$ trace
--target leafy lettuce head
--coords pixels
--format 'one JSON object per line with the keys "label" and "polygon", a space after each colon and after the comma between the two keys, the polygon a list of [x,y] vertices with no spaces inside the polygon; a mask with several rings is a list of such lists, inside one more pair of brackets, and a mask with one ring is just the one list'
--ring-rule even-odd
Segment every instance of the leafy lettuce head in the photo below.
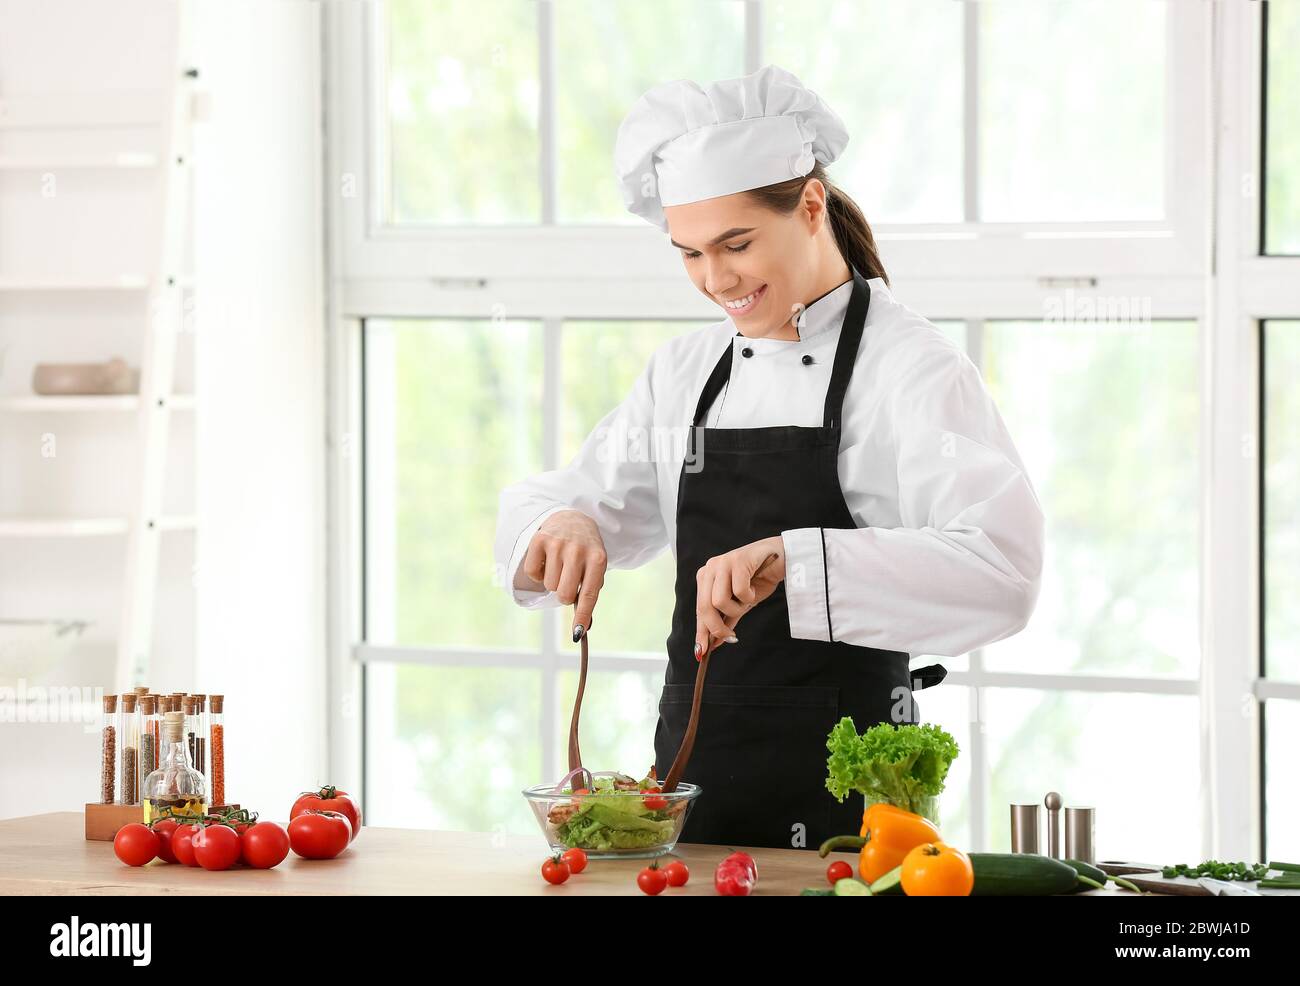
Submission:
{"label": "leafy lettuce head", "polygon": [[960,751],[953,737],[937,725],[892,724],[887,722],[876,725],[859,734],[851,717],[844,717],[829,733],[826,788],[841,802],[853,790],[873,800],[883,800],[909,811],[920,812],[923,800],[941,793],[950,766]]}

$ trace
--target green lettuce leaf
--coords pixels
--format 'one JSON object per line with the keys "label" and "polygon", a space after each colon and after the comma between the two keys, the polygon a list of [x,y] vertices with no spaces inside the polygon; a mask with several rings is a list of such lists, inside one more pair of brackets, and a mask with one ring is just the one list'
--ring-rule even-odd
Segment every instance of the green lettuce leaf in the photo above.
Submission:
{"label": "green lettuce leaf", "polygon": [[826,787],[841,803],[850,792],[857,792],[872,800],[883,800],[903,809],[920,813],[923,801],[942,792],[949,767],[960,751],[953,737],[936,724],[923,725],[880,723],[859,734],[851,717],[844,717],[831,731],[827,739],[828,757]]}

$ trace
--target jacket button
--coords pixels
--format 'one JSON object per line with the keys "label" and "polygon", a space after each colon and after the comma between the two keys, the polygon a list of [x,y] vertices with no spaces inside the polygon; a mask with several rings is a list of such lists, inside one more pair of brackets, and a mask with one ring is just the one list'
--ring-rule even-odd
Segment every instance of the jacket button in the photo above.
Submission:
{"label": "jacket button", "polygon": [[804,354],[801,361],[805,366],[813,364],[814,360],[812,356],[808,354]]}
{"label": "jacket button", "polygon": [[742,356],[748,358],[753,355],[753,351],[750,347],[746,347],[741,350]]}

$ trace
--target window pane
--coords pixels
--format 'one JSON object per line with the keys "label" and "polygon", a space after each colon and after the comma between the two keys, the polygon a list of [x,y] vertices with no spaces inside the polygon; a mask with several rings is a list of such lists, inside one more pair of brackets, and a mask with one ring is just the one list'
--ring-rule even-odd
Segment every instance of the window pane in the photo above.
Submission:
{"label": "window pane", "polygon": [[1264,470],[1264,581],[1265,661],[1267,677],[1300,681],[1300,615],[1295,602],[1300,598],[1300,392],[1294,384],[1300,377],[1300,321],[1268,321],[1264,328],[1265,371]]}
{"label": "window pane", "polygon": [[1300,61],[1294,55],[1300,47],[1300,5],[1292,3],[1268,3],[1267,8],[1267,77],[1265,85],[1266,117],[1264,159],[1265,223],[1264,252],[1276,254],[1300,254]]}
{"label": "window pane", "polygon": [[1300,749],[1300,703],[1271,699],[1264,704],[1266,749],[1265,754],[1266,786],[1266,859],[1288,861],[1300,860],[1300,830],[1295,823],[1300,807],[1300,791],[1295,782],[1294,758],[1296,749]]}
{"label": "window pane", "polygon": [[702,83],[743,75],[744,4],[731,0],[564,0],[555,5],[558,198],[559,220],[571,222],[641,222],[626,211],[613,176],[613,149],[619,123],[638,97],[652,86],[669,80],[685,78]]}
{"label": "window pane", "polygon": [[382,97],[389,147],[377,183],[384,197],[383,209],[388,221],[456,224],[534,222],[540,219],[538,115],[539,97],[536,4],[515,0],[388,0],[384,10],[386,73]]}
{"label": "window pane", "polygon": [[496,832],[536,833],[537,825],[520,792],[541,780],[540,724],[541,672],[514,668],[436,667],[371,662],[366,669],[366,745],[367,823],[382,826]]}
{"label": "window pane", "polygon": [[962,108],[962,5],[945,0],[799,0],[773,0],[765,4],[764,35],[768,59],[788,69],[819,94],[843,118],[851,137],[841,158],[828,168],[830,175],[862,208],[869,222],[933,222],[962,220],[963,157]]}
{"label": "window pane", "polygon": [[[561,461],[569,462],[602,418],[625,399],[656,348],[669,339],[700,327],[690,322],[574,321],[564,323],[562,349],[563,380]],[[637,651],[665,654],[665,643],[670,630],[674,601],[675,564],[671,549],[667,547],[661,555],[636,570],[610,570],[593,616],[594,645],[602,652]],[[560,643],[570,639],[565,620],[559,620]]]}
{"label": "window pane", "polygon": [[[1095,807],[1095,850],[1097,859],[1169,864],[1202,860],[1199,793],[1201,786],[1198,757],[1198,700],[1196,696],[1097,694],[990,688],[983,691],[982,717],[988,741],[990,779],[987,821],[991,851],[1010,851],[1010,804],[1040,804],[1053,789],[1062,795],[1064,806]],[[1048,822],[1043,808],[1040,838],[1045,853]],[[1063,810],[1060,816],[1061,846],[1064,851],[1065,819]]]}
{"label": "window pane", "polygon": [[1069,3],[1045,3],[1040,0],[1001,0],[979,5],[980,57],[980,218],[989,221],[1061,221],[1161,219],[1164,215],[1166,3],[1149,0],[1073,0]]}
{"label": "window pane", "polygon": [[[939,802],[939,826],[945,841],[962,848],[976,849],[971,845],[970,806],[971,768],[970,727],[970,688],[942,683],[937,686],[915,692],[914,699],[922,723],[936,723],[953,736],[959,748],[958,756],[951,766]],[[921,665],[914,660],[913,667]]]}
{"label": "window pane", "polygon": [[524,321],[381,320],[366,322],[366,555],[367,640],[376,643],[435,646],[537,647],[540,639],[538,616],[513,604],[494,569],[492,555],[499,492],[504,486],[541,470],[541,329],[537,323]]}
{"label": "window pane", "polygon": [[[629,671],[589,671],[584,697],[579,739],[584,765],[593,771],[616,770],[640,778],[647,773],[655,758],[654,742],[660,696],[664,675],[663,671]],[[565,671],[557,674],[556,748],[560,755],[559,773],[565,773],[568,732],[577,685],[577,671]],[[577,648],[571,644],[576,668]]]}
{"label": "window pane", "polygon": [[[1046,567],[1036,612],[1024,632],[984,650],[989,669],[1052,673],[1073,671],[1117,675],[1197,675],[1199,664],[1198,605],[1199,460],[1198,335],[1194,323],[1144,321],[1138,316],[1131,321],[1046,320],[1038,323],[989,323],[985,329],[983,363],[988,384],[1023,460],[1047,517]],[[1069,308],[1079,312],[1083,299],[1069,299]]]}

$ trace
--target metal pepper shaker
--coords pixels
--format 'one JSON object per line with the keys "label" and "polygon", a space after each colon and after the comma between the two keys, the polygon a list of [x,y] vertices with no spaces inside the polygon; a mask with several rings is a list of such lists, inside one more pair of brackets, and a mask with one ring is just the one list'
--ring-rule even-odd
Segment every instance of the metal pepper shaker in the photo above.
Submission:
{"label": "metal pepper shaker", "polygon": [[1052,858],[1061,859],[1060,825],[1060,810],[1062,806],[1062,797],[1058,792],[1050,791],[1045,797],[1044,802],[1048,815],[1048,840],[1047,855]]}
{"label": "metal pepper shaker", "polygon": [[1040,829],[1039,816],[1040,806],[1036,804],[1010,804],[1011,841],[1011,853],[1036,853],[1040,852],[1039,837]]}

